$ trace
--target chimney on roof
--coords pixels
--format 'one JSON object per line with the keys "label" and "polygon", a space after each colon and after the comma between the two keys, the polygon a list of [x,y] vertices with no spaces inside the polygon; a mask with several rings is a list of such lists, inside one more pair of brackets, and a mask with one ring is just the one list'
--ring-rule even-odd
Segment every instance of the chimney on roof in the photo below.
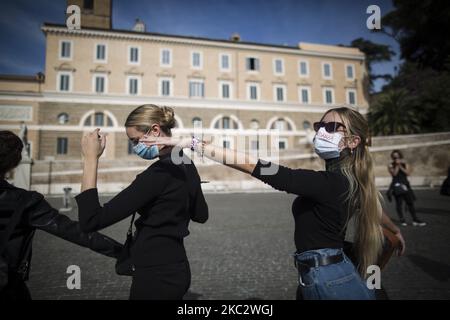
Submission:
{"label": "chimney on roof", "polygon": [[146,32],[146,28],[145,23],[138,18],[135,21],[134,28],[133,26],[133,31],[140,32]]}
{"label": "chimney on roof", "polygon": [[237,42],[241,41],[241,35],[240,37],[239,33],[233,33],[230,38],[231,41]]}

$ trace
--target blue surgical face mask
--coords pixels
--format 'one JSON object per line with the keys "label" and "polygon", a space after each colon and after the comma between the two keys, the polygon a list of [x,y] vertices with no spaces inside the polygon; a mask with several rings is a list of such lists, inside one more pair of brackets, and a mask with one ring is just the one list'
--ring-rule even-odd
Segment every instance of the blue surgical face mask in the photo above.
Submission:
{"label": "blue surgical face mask", "polygon": [[143,159],[150,160],[154,159],[159,156],[159,150],[157,146],[157,145],[148,146],[141,142],[140,142],[134,146],[133,149],[134,152]]}

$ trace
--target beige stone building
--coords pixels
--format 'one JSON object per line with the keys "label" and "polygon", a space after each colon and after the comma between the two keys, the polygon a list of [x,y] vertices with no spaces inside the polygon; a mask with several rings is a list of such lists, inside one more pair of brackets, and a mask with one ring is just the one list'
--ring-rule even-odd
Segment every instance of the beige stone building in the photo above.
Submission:
{"label": "beige stone building", "polygon": [[[194,125],[201,124],[207,134],[213,135],[225,145],[233,146],[235,136],[254,136],[267,129],[280,129],[280,138],[278,144],[281,152],[297,151],[304,146],[307,131],[326,109],[338,105],[353,105],[364,113],[368,107],[365,85],[366,72],[363,55],[358,49],[302,43],[295,47],[244,42],[235,34],[228,40],[221,40],[169,35],[147,32],[144,24],[138,20],[133,30],[117,30],[111,28],[112,5],[110,0],[68,1],[81,6],[81,30],[69,30],[66,26],[46,23],[41,27],[46,39],[45,76],[28,77],[2,76],[0,80],[0,127],[16,130],[21,121],[27,123],[33,158],[80,159],[79,141],[83,132],[99,126],[108,134],[109,142],[106,157],[111,160],[130,156],[123,125],[127,114],[138,105],[149,103],[174,106],[177,117],[177,134],[190,134]],[[258,143],[249,138],[249,148],[258,149]]]}
{"label": "beige stone building", "polygon": [[[355,48],[304,43],[300,42],[297,46],[283,46],[242,41],[237,33],[226,39],[213,39],[148,32],[144,23],[137,20],[132,30],[112,29],[112,2],[108,0],[70,0],[67,5],[76,4],[81,8],[81,30],[71,30],[65,25],[43,23],[42,30],[46,38],[45,71],[35,76],[0,75],[0,129],[18,131],[21,123],[27,124],[30,153],[35,161],[33,176],[35,183],[50,183],[55,181],[44,181],[48,171],[58,167],[62,184],[65,177],[72,183],[79,180],[80,140],[83,133],[98,127],[109,136],[103,163],[110,168],[123,168],[125,158],[130,173],[114,173],[114,179],[105,174],[105,180],[126,180],[134,177],[133,162],[138,169],[142,163],[132,152],[123,125],[128,114],[137,106],[148,103],[172,106],[176,111],[177,128],[173,131],[175,135],[191,135],[195,128],[201,126],[205,135],[217,144],[232,147],[237,147],[237,137],[245,137],[245,148],[258,153],[262,149],[275,146],[280,154],[287,156],[312,152],[308,142],[313,122],[319,120],[324,111],[335,106],[350,105],[364,113],[368,110],[367,73],[364,54]],[[262,138],[276,128],[277,136],[266,143]],[[65,168],[73,173],[63,173]],[[54,180],[50,174],[47,180]],[[50,160],[50,168],[45,167]]]}

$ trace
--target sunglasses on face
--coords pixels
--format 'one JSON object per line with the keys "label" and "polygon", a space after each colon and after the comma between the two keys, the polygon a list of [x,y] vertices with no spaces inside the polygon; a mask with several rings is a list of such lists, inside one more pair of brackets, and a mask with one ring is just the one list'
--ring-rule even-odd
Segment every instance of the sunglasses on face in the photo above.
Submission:
{"label": "sunglasses on face", "polygon": [[329,133],[333,133],[339,131],[340,128],[346,129],[345,125],[339,122],[315,122],[313,125],[313,127],[316,132],[319,131],[320,128],[324,127],[327,132]]}

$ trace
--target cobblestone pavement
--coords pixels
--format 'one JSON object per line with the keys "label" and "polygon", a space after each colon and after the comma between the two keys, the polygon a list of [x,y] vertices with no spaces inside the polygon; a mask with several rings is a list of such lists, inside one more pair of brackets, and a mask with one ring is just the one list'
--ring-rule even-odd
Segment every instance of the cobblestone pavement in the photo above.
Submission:
{"label": "cobblestone pavement", "polygon": [[[293,232],[293,219],[290,212],[293,196],[282,193],[254,193],[250,194],[210,194],[206,196],[210,209],[210,220],[204,225],[190,224],[191,235],[185,240],[192,271],[192,284],[187,299],[295,299],[296,283],[296,274],[290,254],[294,251]],[[450,197],[440,196],[436,190],[419,190],[416,206],[420,217],[429,224],[425,227],[402,227],[407,243],[407,253],[405,257],[392,259],[382,275],[382,282],[390,299],[450,299]],[[29,284],[33,299],[128,299],[130,278],[116,275],[114,271],[114,260],[39,231],[36,235],[34,246],[32,268]],[[69,290],[66,286],[68,265],[78,265],[81,269],[81,290]],[[119,241],[124,241],[129,219],[103,231]],[[56,208],[61,206],[61,199],[48,199]],[[394,218],[395,214],[393,204],[386,203],[388,211]],[[75,209],[67,215],[77,220],[77,213]]]}

